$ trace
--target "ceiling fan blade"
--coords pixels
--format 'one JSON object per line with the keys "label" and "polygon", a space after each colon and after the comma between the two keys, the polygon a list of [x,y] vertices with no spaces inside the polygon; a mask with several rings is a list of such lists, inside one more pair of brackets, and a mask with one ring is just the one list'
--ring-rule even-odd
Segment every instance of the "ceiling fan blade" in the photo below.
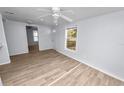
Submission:
{"label": "ceiling fan blade", "polygon": [[70,18],[64,15],[61,15],[59,16],[69,22],[70,22],[74,21]]}
{"label": "ceiling fan blade", "polygon": [[40,8],[42,9],[37,9],[38,11],[47,12],[51,13],[51,10],[47,9],[46,9]]}

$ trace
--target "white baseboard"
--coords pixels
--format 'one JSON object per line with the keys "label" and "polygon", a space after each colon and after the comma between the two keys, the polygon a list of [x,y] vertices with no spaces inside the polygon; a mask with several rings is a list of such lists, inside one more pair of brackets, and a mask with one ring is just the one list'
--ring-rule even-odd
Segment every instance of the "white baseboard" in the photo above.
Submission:
{"label": "white baseboard", "polygon": [[29,51],[26,51],[22,52],[14,53],[10,54],[10,56],[14,56],[24,54],[29,53]]}
{"label": "white baseboard", "polygon": [[53,48],[47,48],[45,49],[39,49],[39,51],[44,51],[53,49],[54,50]]}
{"label": "white baseboard", "polygon": [[71,58],[80,62],[81,63],[82,63],[88,66],[101,72],[107,75],[119,80],[124,82],[124,79],[119,77],[120,76],[117,76],[113,74],[103,70],[103,69],[100,68],[87,63],[87,60],[81,60],[73,57],[62,52],[58,50],[55,50],[58,52]]}

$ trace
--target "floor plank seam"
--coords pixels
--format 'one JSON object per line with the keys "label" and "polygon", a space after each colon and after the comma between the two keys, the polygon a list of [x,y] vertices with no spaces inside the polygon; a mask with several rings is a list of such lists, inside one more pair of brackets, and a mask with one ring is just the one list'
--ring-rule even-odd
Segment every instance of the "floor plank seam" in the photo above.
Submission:
{"label": "floor plank seam", "polygon": [[120,81],[105,74],[91,67],[73,59],[54,51],[49,51],[43,52],[32,53],[15,56],[12,59],[11,57],[12,63],[10,64],[0,66],[0,75],[2,79],[3,83],[3,85],[8,86],[33,86],[58,86],[100,86],[111,86],[109,85],[116,86],[120,86],[124,85],[124,82]]}
{"label": "floor plank seam", "polygon": [[55,83],[60,80],[60,79],[64,77],[74,70],[75,69],[81,65],[81,63],[79,63],[79,64],[66,73],[61,76],[60,77],[49,84],[47,85],[49,86],[53,85]]}

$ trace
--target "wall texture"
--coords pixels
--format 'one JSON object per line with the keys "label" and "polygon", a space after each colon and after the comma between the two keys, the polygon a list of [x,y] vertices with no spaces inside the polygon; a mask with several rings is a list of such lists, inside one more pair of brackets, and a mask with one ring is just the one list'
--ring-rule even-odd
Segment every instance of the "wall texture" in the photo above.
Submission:
{"label": "wall texture", "polygon": [[[10,56],[15,55],[26,53],[28,53],[28,43],[27,38],[26,25],[28,24],[20,22],[19,22],[8,20],[7,19],[4,23],[5,32],[7,40],[8,48],[9,48],[9,52]],[[33,25],[33,24],[29,26],[34,26],[38,27],[39,39],[39,50],[44,50],[53,48],[52,44],[51,35],[51,28],[46,26],[37,25]]]}
{"label": "wall texture", "polygon": [[[124,80],[124,11],[120,11],[122,12],[117,12],[100,16],[80,21],[74,24],[66,25],[68,26],[60,27],[56,28],[56,32],[57,31],[54,38],[55,44],[55,49],[60,52],[68,56],[78,60],[83,63],[87,64],[100,70],[119,79]],[[74,52],[72,52],[65,50],[64,46],[65,44],[65,29],[68,27],[70,27],[77,26],[78,31],[77,40],[77,50]]]}
{"label": "wall texture", "polygon": [[0,14],[0,44],[1,42],[3,46],[4,47],[0,48],[0,65],[10,63],[9,52],[8,54],[8,49],[5,36],[4,30],[3,26],[2,17]]}
{"label": "wall texture", "polygon": [[26,24],[27,23],[23,23],[14,21],[6,20],[4,23],[5,32],[8,46],[10,56],[19,54],[28,53],[28,46],[27,41],[26,26],[25,28]]}
{"label": "wall texture", "polygon": [[51,48],[53,48],[52,39],[51,28],[44,26],[38,26],[39,40],[39,50],[53,49]]}

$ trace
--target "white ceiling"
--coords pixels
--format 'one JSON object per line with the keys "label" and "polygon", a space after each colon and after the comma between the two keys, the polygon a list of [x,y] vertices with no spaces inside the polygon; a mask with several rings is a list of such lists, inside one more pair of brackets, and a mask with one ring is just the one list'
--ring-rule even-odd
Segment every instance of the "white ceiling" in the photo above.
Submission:
{"label": "white ceiling", "polygon": [[[49,7],[0,7],[0,11],[4,17],[8,19],[17,21],[26,22],[29,20],[31,20],[33,24],[46,25],[50,26],[54,26],[55,24],[54,25],[52,16],[49,16],[45,17],[43,21],[40,20],[39,16],[41,16],[47,14],[47,12],[39,11],[38,10],[43,8],[44,10],[44,8],[47,9],[52,9]],[[124,8],[122,7],[61,7],[62,10],[71,10],[75,13],[74,14],[70,13],[65,13],[63,14],[71,18],[72,19],[74,20],[72,21],[77,21],[82,19],[86,19],[87,18],[96,16],[101,15],[108,13],[124,10]],[[60,18],[59,21],[59,25],[68,23],[67,21],[63,20]],[[4,12],[11,12],[16,14],[8,14]]]}

